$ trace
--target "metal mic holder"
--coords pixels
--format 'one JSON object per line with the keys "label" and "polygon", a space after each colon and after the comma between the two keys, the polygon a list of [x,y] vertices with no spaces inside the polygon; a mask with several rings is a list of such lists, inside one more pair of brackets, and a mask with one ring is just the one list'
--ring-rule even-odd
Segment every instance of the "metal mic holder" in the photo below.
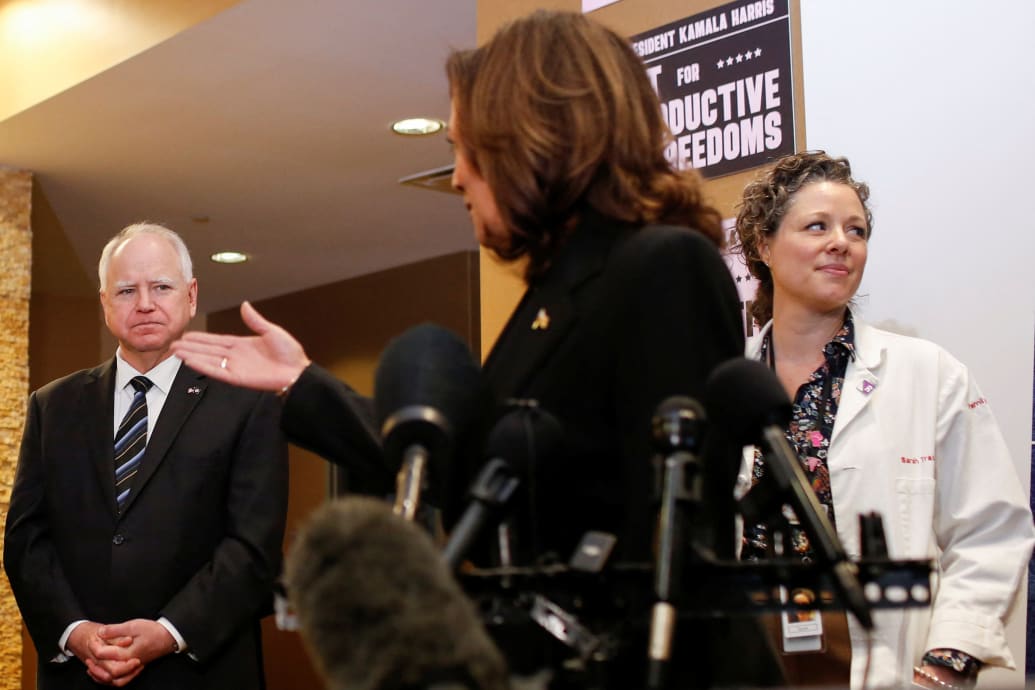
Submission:
{"label": "metal mic holder", "polygon": [[694,512],[701,500],[702,474],[698,458],[690,452],[676,450],[663,458],[663,475],[659,521],[657,555],[655,561],[654,586],[655,600],[652,607],[648,643],[647,690],[658,690],[669,687],[669,665],[678,614],[678,604],[684,589],[681,585],[685,556],[692,554],[696,549],[687,549],[684,544],[683,523]]}
{"label": "metal mic holder", "polygon": [[[773,559],[754,563],[704,563],[690,575],[699,595],[685,602],[679,613],[686,616],[713,616],[731,613],[739,614],[775,611],[819,610],[846,610],[830,569],[826,564],[805,564],[798,560]],[[930,606],[932,596],[930,582],[931,560],[911,560],[865,559],[854,564],[868,605],[874,609],[912,608]],[[808,604],[796,604],[793,597],[781,598],[781,587],[792,593],[799,591],[808,593]]]}
{"label": "metal mic holder", "polygon": [[[569,650],[564,672],[575,670],[584,689],[605,687],[610,661],[618,659],[631,640],[641,639],[651,622],[653,606],[656,602],[654,563],[612,563],[598,573],[562,565],[467,570],[456,575],[462,588],[475,603],[489,632],[518,628],[550,636]],[[679,585],[685,594],[674,608],[681,625],[693,625],[693,619],[726,617],[731,615],[754,616],[770,611],[841,610],[845,608],[826,566],[785,560],[749,563],[701,558],[685,569]],[[931,605],[931,560],[894,561],[883,558],[858,561],[858,577],[870,607],[874,609],[900,609]],[[791,592],[806,590],[813,601],[806,606],[795,603],[794,597],[780,597],[781,589]]]}
{"label": "metal mic holder", "polygon": [[572,650],[582,660],[604,661],[610,657],[622,635],[617,631],[642,612],[648,615],[653,598],[653,568],[647,564],[630,566],[612,565],[599,572],[575,568],[565,564],[462,570],[456,574],[461,587],[483,613],[483,622],[490,628],[531,620],[540,628]]}
{"label": "metal mic holder", "polygon": [[396,492],[393,507],[393,512],[408,521],[414,521],[420,504],[421,495],[425,487],[428,461],[428,453],[423,447],[414,443],[406,448],[402,464],[396,478]]}
{"label": "metal mic holder", "polygon": [[398,410],[384,420],[381,431],[386,455],[390,457],[401,455],[401,462],[396,478],[396,492],[393,504],[393,512],[408,521],[414,521],[419,510],[422,493],[426,487],[428,467],[432,453],[443,453],[451,444],[452,426],[439,410],[426,405],[410,405]]}
{"label": "metal mic holder", "polygon": [[[683,597],[678,608],[679,618],[713,617],[729,615],[749,615],[773,611],[793,611],[805,609],[844,610],[826,566],[787,559],[773,559],[764,562],[698,561],[684,573],[683,587],[695,594]],[[554,601],[568,601],[572,614],[589,618],[605,617],[611,612],[648,618],[654,598],[652,563],[624,564],[618,563],[599,573],[586,572],[561,565],[483,569],[472,569],[458,574],[461,586],[473,599],[492,599],[520,603],[527,599],[522,608],[530,606],[531,598],[538,594]],[[896,609],[929,606],[932,596],[930,582],[932,560],[892,560],[880,558],[860,560],[856,564],[867,601],[874,609]],[[781,600],[780,587],[790,590],[803,589],[816,593],[815,601],[805,606]]]}

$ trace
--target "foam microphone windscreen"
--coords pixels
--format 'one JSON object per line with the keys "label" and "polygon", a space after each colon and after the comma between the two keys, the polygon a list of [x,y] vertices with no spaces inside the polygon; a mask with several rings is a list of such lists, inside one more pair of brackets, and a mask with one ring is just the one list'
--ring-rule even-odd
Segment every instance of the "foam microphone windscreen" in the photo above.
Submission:
{"label": "foam microphone windscreen", "polygon": [[[513,405],[495,424],[486,442],[485,453],[486,461],[470,486],[468,493],[470,499],[465,510],[451,527],[449,539],[442,552],[444,562],[451,568],[457,567],[484,529],[502,518],[505,510],[515,501],[515,492],[522,486],[537,485],[536,476],[540,470],[550,464],[550,457],[555,454],[561,443],[561,428],[556,418],[530,401],[523,401]],[[500,560],[509,565],[514,556],[510,525],[499,543],[501,551]]]}
{"label": "foam microphone windscreen", "polygon": [[743,445],[756,444],[761,438],[763,428],[774,425],[782,428],[789,421],[792,409],[790,401],[779,380],[769,367],[758,361],[745,358],[736,358],[724,362],[715,368],[706,384],[706,407],[715,422],[726,429],[733,441]]}
{"label": "foam microphone windscreen", "polygon": [[560,446],[562,434],[560,424],[552,414],[533,404],[522,404],[513,407],[497,421],[486,440],[485,455],[488,459],[498,458],[506,461],[513,470],[516,476],[523,480],[527,475],[531,466],[550,456]]}
{"label": "foam microphone windscreen", "polygon": [[372,498],[352,497],[327,504],[313,514],[290,548],[284,569],[288,593],[299,620],[301,632],[319,670],[334,690],[384,690],[461,680],[480,690],[504,690],[507,686],[506,664],[484,629],[475,609],[446,568],[429,536],[417,525],[394,515],[387,504]]}
{"label": "foam microphone windscreen", "polygon": [[460,433],[471,423],[480,406],[483,390],[479,369],[467,345],[454,333],[440,326],[428,323],[411,328],[389,342],[382,355],[375,376],[375,410],[385,443],[385,455],[391,459],[399,458],[403,448],[414,443],[422,444],[430,451],[448,443],[453,435]]}

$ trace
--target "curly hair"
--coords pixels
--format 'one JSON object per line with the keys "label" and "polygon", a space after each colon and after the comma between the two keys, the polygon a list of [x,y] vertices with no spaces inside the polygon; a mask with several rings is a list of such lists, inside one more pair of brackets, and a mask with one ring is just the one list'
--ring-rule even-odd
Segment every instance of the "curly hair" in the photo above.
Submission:
{"label": "curly hair", "polygon": [[807,151],[781,157],[772,166],[745,187],[736,218],[736,241],[730,251],[742,254],[749,271],[760,282],[750,313],[760,325],[772,319],[774,285],[771,273],[760,254],[763,239],[774,234],[782,221],[788,207],[797,192],[807,185],[815,182],[828,181],[847,185],[855,191],[865,212],[869,237],[873,227],[872,212],[867,202],[870,194],[868,185],[853,178],[849,161],[842,157],[833,158],[823,151]]}
{"label": "curly hair", "polygon": [[475,50],[454,52],[445,65],[457,121],[456,142],[492,190],[510,239],[508,245],[491,249],[505,261],[528,256],[527,279],[541,275],[579,219],[593,213],[630,228],[658,221],[697,228],[718,246],[722,246],[721,215],[702,200],[699,176],[693,171],[675,171],[663,154],[671,137],[643,64],[624,38],[578,13],[540,11],[503,26],[490,42]]}

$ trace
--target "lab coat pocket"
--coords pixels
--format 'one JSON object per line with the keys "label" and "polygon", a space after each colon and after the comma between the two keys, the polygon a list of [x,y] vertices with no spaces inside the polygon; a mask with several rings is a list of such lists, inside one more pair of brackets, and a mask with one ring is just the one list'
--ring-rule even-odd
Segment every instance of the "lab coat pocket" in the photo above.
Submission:
{"label": "lab coat pocket", "polygon": [[928,477],[920,478],[897,478],[896,485],[898,531],[903,552],[894,556],[902,558],[921,558],[926,556],[932,532],[935,484],[935,479]]}

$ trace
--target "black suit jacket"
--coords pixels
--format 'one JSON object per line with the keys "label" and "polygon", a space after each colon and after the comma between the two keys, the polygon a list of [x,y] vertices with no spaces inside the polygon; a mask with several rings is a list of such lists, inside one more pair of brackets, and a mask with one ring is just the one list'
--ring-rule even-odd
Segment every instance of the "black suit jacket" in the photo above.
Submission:
{"label": "black suit jacket", "polygon": [[109,624],[135,618],[168,618],[183,636],[195,661],[186,654],[168,655],[152,662],[131,684],[137,688],[263,688],[259,619],[268,607],[274,579],[279,572],[287,502],[287,449],[279,429],[279,405],[274,397],[212,381],[182,364],[150,438],[126,507],[118,514],[113,484],[113,407],[115,360],[50,383],[31,395],[5,532],[4,565],[24,619],[39,653],[39,688],[94,688],[79,660],[54,664],[58,640],[69,623],[83,619]]}
{"label": "black suit jacket", "polygon": [[[534,540],[534,554],[553,553],[565,562],[588,529],[606,531],[618,537],[614,558],[627,561],[650,561],[656,516],[651,421],[658,404],[673,394],[702,399],[705,380],[716,365],[743,352],[738,298],[728,271],[715,247],[697,231],[660,225],[631,230],[593,219],[582,224],[543,276],[531,284],[486,361],[484,372],[497,399],[532,398],[560,420],[565,444],[557,461],[537,470],[523,538]],[[698,538],[726,555],[733,556],[733,494],[739,455],[715,433],[706,451],[706,505],[696,521]]]}

